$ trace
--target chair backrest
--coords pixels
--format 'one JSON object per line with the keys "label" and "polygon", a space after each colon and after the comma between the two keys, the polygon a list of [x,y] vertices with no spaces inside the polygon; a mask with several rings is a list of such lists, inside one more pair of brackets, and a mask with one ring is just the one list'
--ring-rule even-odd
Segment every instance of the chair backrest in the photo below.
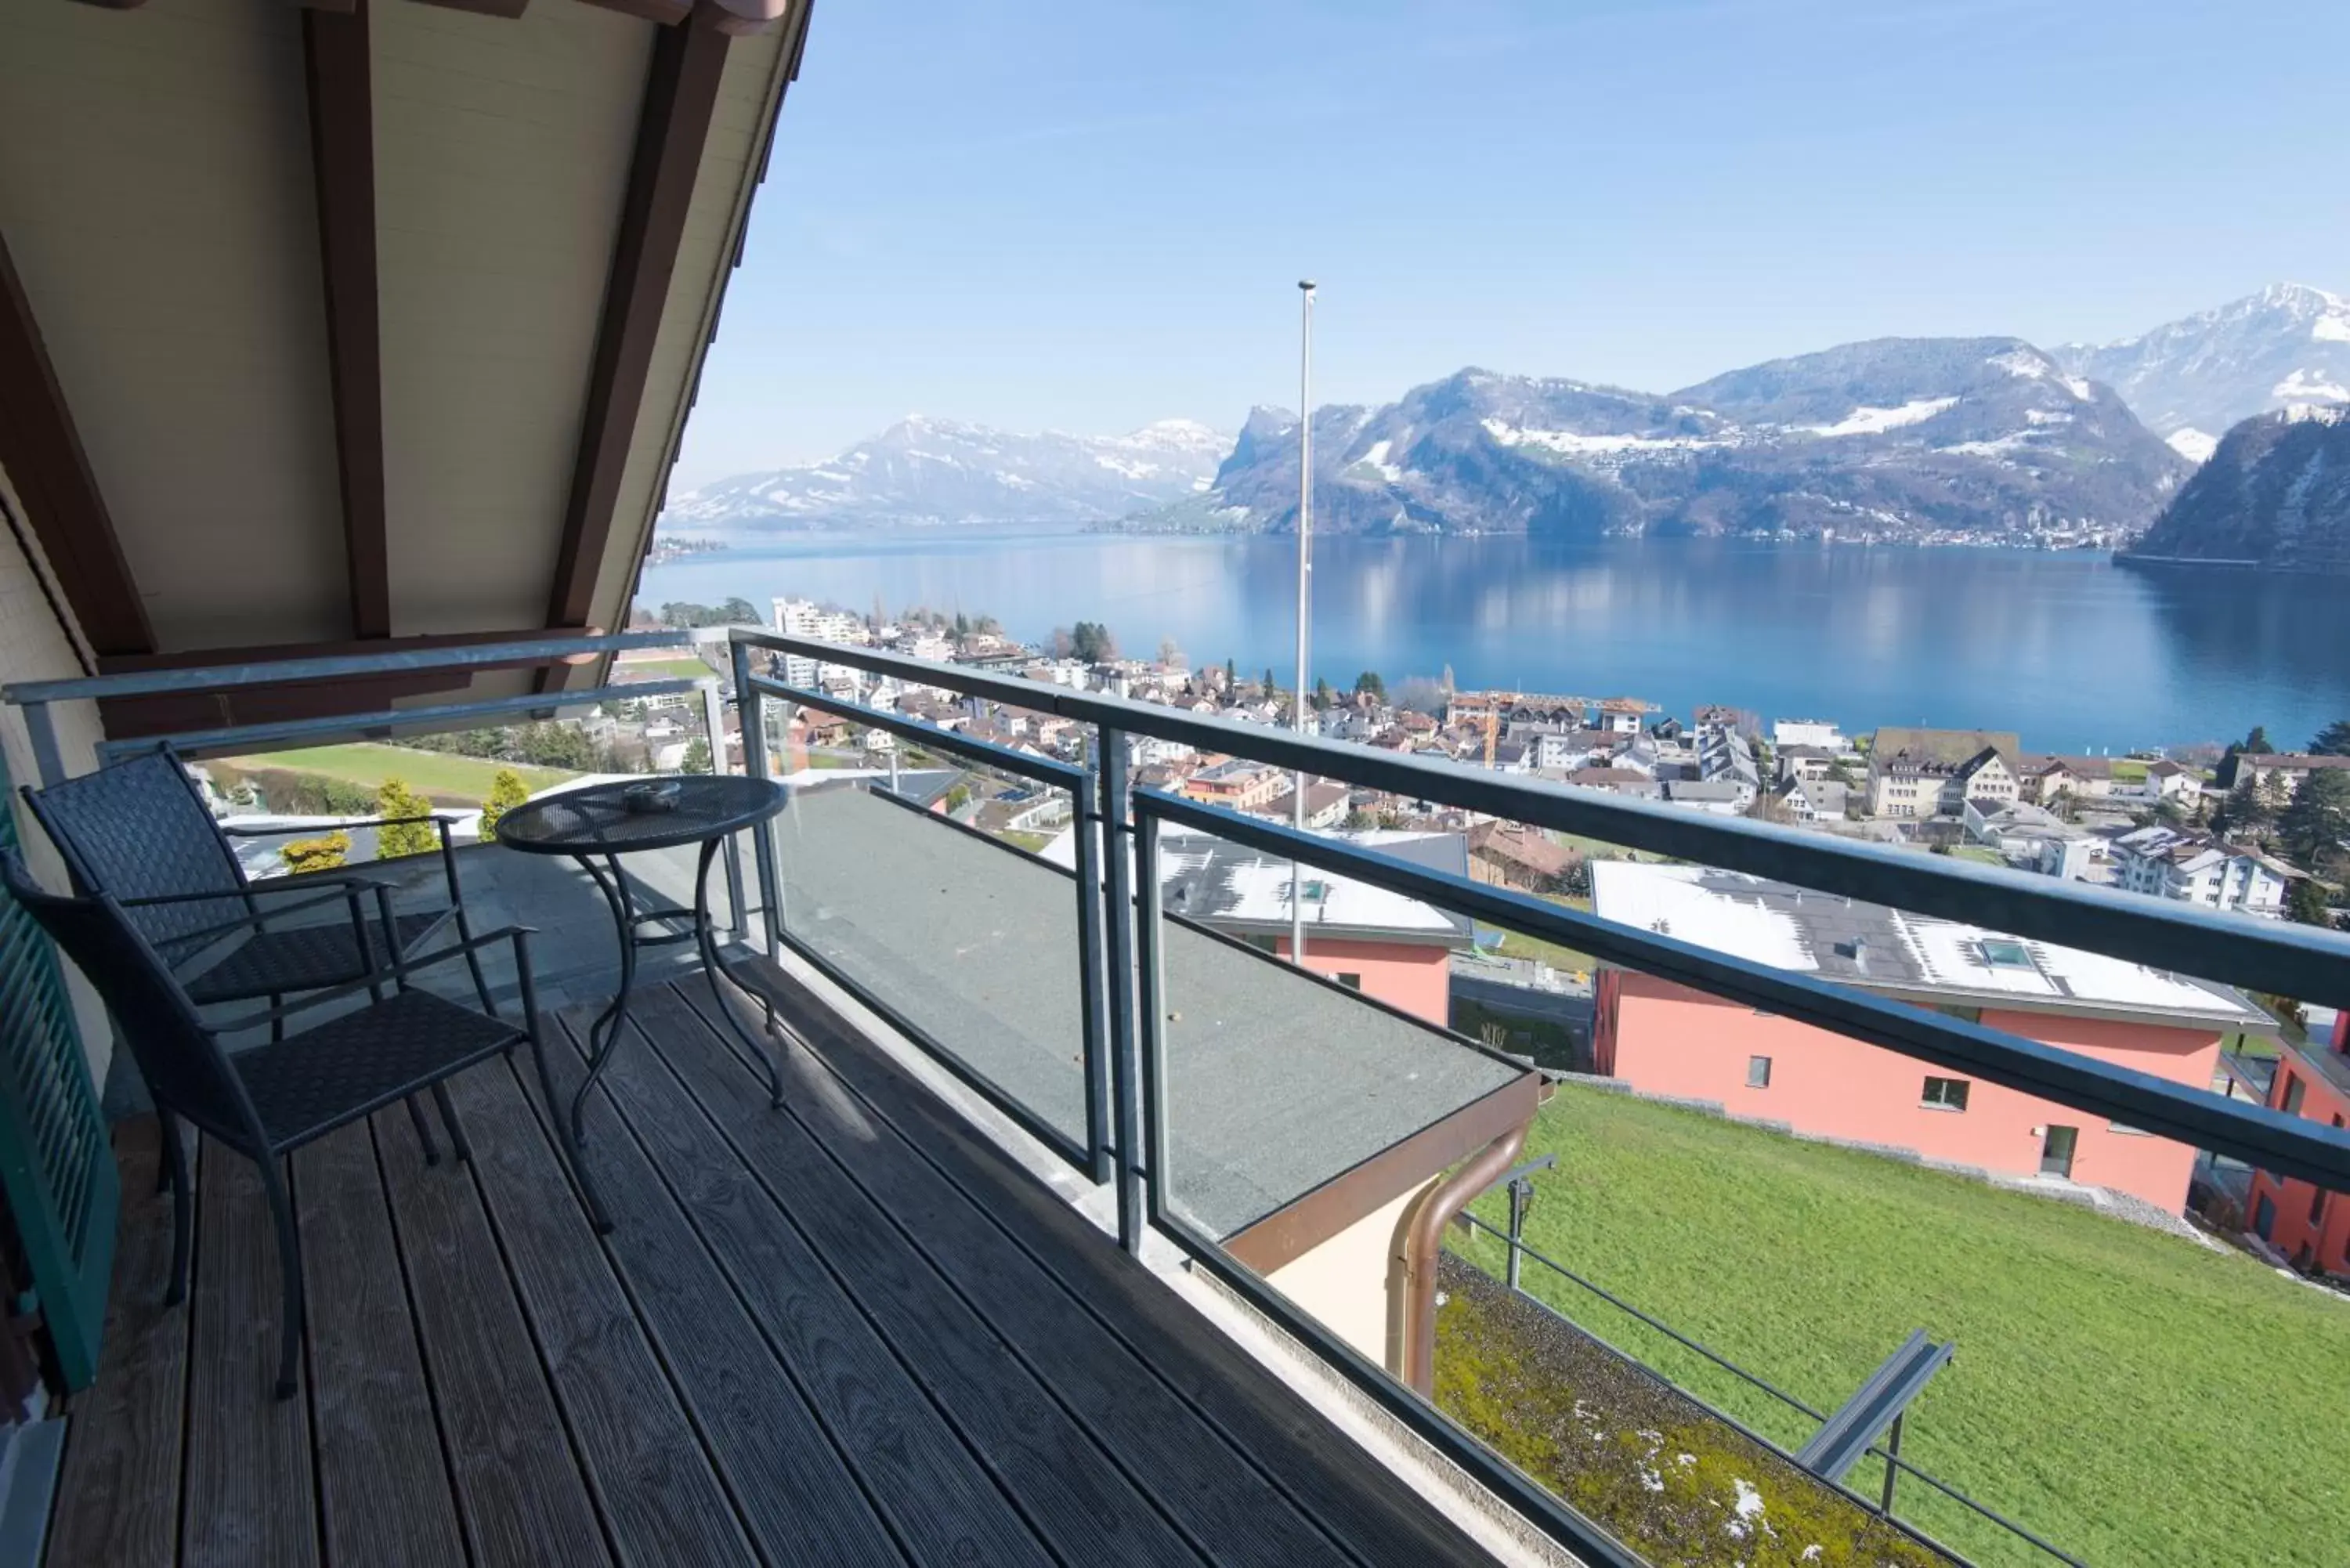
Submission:
{"label": "chair backrest", "polygon": [[119,899],[219,890],[222,898],[124,911],[148,940],[160,946],[248,912],[243,870],[185,770],[169,749],[160,749],[41,790],[26,789],[26,801],[66,859],[77,890],[84,894],[108,893]]}
{"label": "chair backrest", "polygon": [[243,1083],[163,960],[109,896],[62,897],[47,892],[35,883],[19,855],[0,852],[0,884],[86,976],[107,1003],[156,1102],[240,1147],[258,1144],[262,1134]]}

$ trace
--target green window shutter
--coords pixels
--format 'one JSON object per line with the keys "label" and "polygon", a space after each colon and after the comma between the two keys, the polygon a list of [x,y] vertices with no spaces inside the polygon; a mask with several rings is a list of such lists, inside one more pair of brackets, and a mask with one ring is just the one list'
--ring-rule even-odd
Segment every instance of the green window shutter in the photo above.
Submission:
{"label": "green window shutter", "polygon": [[[15,1220],[31,1272],[33,1289],[68,1387],[82,1388],[94,1380],[99,1364],[120,1201],[119,1171],[57,961],[44,934],[30,916],[0,891],[0,1187]],[[5,762],[0,761],[0,852],[18,846]]]}

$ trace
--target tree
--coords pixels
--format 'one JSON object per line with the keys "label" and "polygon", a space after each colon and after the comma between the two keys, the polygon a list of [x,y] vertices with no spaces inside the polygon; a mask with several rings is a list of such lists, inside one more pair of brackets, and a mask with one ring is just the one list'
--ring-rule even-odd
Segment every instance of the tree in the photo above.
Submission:
{"label": "tree", "polygon": [[686,774],[709,774],[712,772],[711,747],[706,737],[696,736],[687,743],[680,765],[681,771]]}
{"label": "tree", "polygon": [[2277,820],[2277,839],[2303,866],[2314,868],[2321,858],[2339,854],[2341,844],[2350,837],[2350,769],[2322,769],[2310,772]]}
{"label": "tree", "polygon": [[1076,646],[1075,636],[1069,628],[1056,627],[1050,633],[1049,645],[1052,657],[1056,659],[1067,659],[1075,655]]}
{"label": "tree", "polygon": [[2220,817],[2223,831],[2233,836],[2256,836],[2275,819],[2266,794],[2249,771],[2240,774],[2233,786],[2229,792],[2220,809]]}
{"label": "tree", "polygon": [[500,768],[494,776],[491,791],[484,805],[478,829],[478,837],[486,843],[494,839],[496,824],[508,810],[527,801],[529,792],[521,776],[509,768]]}
{"label": "tree", "polygon": [[946,812],[950,815],[959,812],[968,805],[972,798],[972,792],[966,784],[958,782],[946,794],[943,803]]}
{"label": "tree", "polygon": [[2314,877],[2297,879],[2292,883],[2286,904],[2286,917],[2294,922],[2330,929],[2334,923],[2324,885]]}
{"label": "tree", "polygon": [[719,619],[710,624],[758,625],[764,624],[764,618],[751,602],[740,597],[730,597],[718,609]]}
{"label": "tree", "polygon": [[2242,753],[2255,754],[2268,754],[2274,752],[2263,726],[2255,724],[2239,749]]}
{"label": "tree", "polygon": [[344,865],[351,846],[348,833],[338,830],[318,837],[290,842],[280,848],[280,857],[289,873],[299,874],[335,868]]}
{"label": "tree", "polygon": [[1228,694],[1237,689],[1238,680],[1234,661],[1229,655],[1224,664],[1225,688]]}
{"label": "tree", "polygon": [[1383,680],[1378,672],[1365,670],[1357,677],[1353,688],[1357,694],[1367,694],[1380,701],[1387,701],[1387,692]]}
{"label": "tree", "polygon": [[576,724],[556,722],[525,724],[515,732],[511,743],[511,754],[517,760],[535,765],[579,772],[589,771],[594,765],[594,748],[583,731]]}
{"label": "tree", "polygon": [[952,636],[959,641],[966,639],[971,635],[972,628],[969,619],[963,613],[959,611],[952,619]]}
{"label": "tree", "polygon": [[1105,624],[1080,620],[1073,629],[1072,636],[1075,656],[1088,662],[1100,662],[1118,658],[1118,651],[1115,638]]}
{"label": "tree", "polygon": [[431,852],[439,846],[439,836],[430,820],[401,820],[430,817],[431,804],[395,776],[380,783],[374,800],[375,815],[397,824],[377,829],[377,859],[388,859]]}
{"label": "tree", "polygon": [[2309,750],[2313,754],[2350,756],[2350,718],[2339,719],[2326,725],[2310,743]]}
{"label": "tree", "polygon": [[1331,706],[1333,700],[1333,693],[1326,679],[1317,678],[1312,705],[1317,710],[1326,710]]}
{"label": "tree", "polygon": [[1277,698],[1278,689],[1273,667],[1268,666],[1263,674],[1262,690],[1264,696],[1269,701]]}
{"label": "tree", "polygon": [[1181,668],[1185,660],[1182,649],[1173,637],[1163,637],[1158,645],[1158,661],[1163,666]]}

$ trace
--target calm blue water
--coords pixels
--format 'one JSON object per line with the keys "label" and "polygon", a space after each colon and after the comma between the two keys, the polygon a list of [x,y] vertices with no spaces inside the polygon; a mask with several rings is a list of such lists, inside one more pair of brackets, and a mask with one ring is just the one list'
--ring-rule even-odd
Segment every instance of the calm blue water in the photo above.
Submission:
{"label": "calm blue water", "polygon": [[[2231,738],[2262,722],[2280,744],[2302,745],[2328,720],[2350,715],[2350,620],[2342,583],[2272,575],[2116,568],[2100,555],[1629,540],[1586,543],[1480,538],[1319,541],[1316,549],[1313,668],[1340,684],[1367,667],[1397,680],[1451,669],[1461,684],[1647,698],[1685,715],[1700,702],[1841,721],[1849,730],[1892,722],[2014,729],[2031,750],[2115,749]],[[1245,671],[1293,665],[1295,542],[1271,538],[1162,538],[1057,533],[921,532],[811,537],[647,569],[640,603],[799,595],[867,610],[878,596],[892,613],[913,604],[994,616],[1024,640],[1083,618],[1107,623],[1126,650],[1148,656],[1172,636],[1195,665],[1232,657]]]}

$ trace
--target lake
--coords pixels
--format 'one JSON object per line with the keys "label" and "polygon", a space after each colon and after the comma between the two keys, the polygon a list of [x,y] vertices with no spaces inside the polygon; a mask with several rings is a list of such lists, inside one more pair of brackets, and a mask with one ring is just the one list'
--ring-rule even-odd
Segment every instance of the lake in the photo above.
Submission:
{"label": "lake", "polygon": [[[1685,716],[1700,702],[1838,721],[1853,732],[1888,722],[2013,729],[2027,749],[2077,752],[2233,739],[2261,722],[2281,746],[2299,747],[2333,718],[2350,716],[2350,619],[2342,582],[2272,574],[2116,566],[2104,555],[1668,540],[1567,541],[1483,537],[1317,540],[1312,668],[1337,686],[1374,669],[1389,682],[1451,669],[1459,683],[1575,694],[1641,696]],[[1149,657],[1170,636],[1195,665],[1232,658],[1245,673],[1274,666],[1286,682],[1294,664],[1295,540],[1271,537],[1177,537],[928,529],[880,534],[809,535],[647,568],[639,603],[795,596],[894,613],[913,605],[995,616],[1014,637],[1035,641],[1081,618],[1107,623],[1127,652]]]}

